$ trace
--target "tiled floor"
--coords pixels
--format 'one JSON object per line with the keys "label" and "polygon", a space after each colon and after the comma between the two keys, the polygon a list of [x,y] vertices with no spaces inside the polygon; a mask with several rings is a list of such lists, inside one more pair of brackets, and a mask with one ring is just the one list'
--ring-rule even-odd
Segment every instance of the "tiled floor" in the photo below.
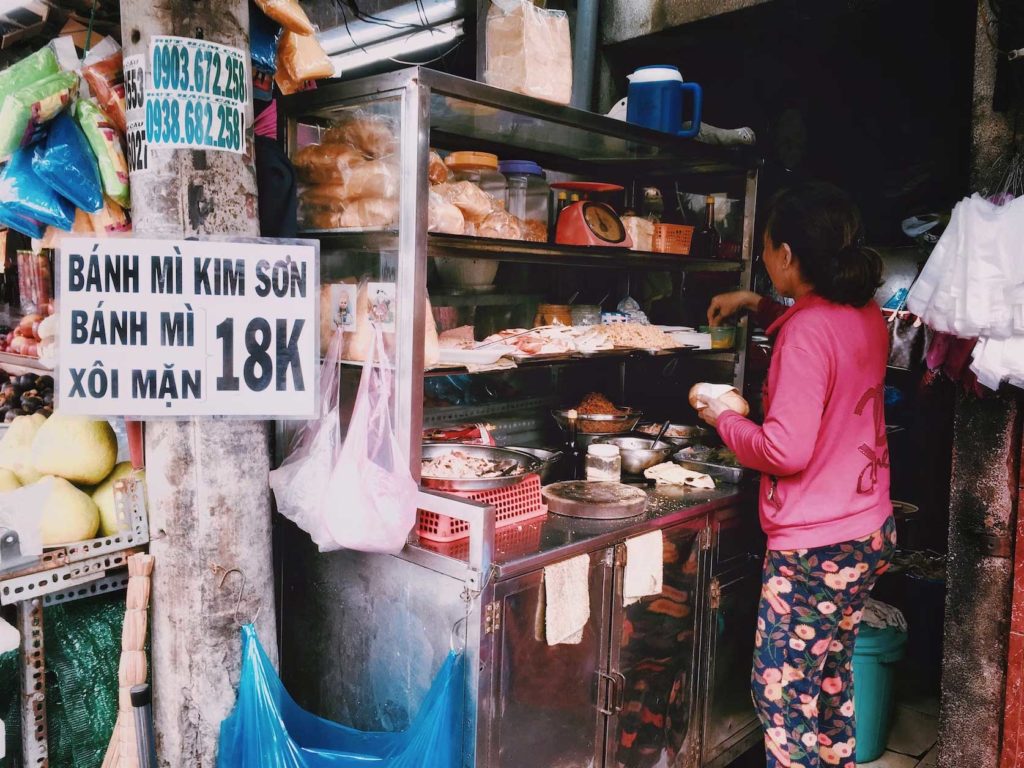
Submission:
{"label": "tiled floor", "polygon": [[904,696],[896,705],[888,740],[887,751],[876,761],[859,765],[859,768],[935,768],[937,764],[937,749],[936,744],[939,707],[938,697],[920,697]]}

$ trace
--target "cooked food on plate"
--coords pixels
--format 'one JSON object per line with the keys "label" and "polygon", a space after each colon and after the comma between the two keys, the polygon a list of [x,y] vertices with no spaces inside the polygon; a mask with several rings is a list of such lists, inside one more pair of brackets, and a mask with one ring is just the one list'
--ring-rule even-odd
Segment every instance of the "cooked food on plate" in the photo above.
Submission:
{"label": "cooked food on plate", "polygon": [[609,340],[615,347],[662,350],[675,348],[679,346],[668,334],[653,326],[636,323],[613,323],[601,327]]}
{"label": "cooked food on plate", "polygon": [[[669,427],[665,432],[664,437],[671,438],[679,438],[690,437],[695,433],[695,428],[686,426],[675,425]],[[651,435],[656,436],[660,433],[661,425],[656,423],[639,426],[638,431]]]}
{"label": "cooked food on plate", "polygon": [[645,470],[644,475],[648,480],[654,480],[656,484],[679,485],[702,489],[715,489],[715,482],[710,476],[689,470],[671,462],[666,462]]}
{"label": "cooked food on plate", "polygon": [[431,459],[424,459],[421,464],[421,475],[432,478],[473,479],[492,478],[516,474],[520,469],[520,464],[513,459],[501,460],[494,460],[471,456],[459,450],[455,450]]}
{"label": "cooked food on plate", "polygon": [[576,409],[580,416],[591,415],[624,416],[629,412],[618,408],[605,396],[599,393],[589,393],[581,400]]}

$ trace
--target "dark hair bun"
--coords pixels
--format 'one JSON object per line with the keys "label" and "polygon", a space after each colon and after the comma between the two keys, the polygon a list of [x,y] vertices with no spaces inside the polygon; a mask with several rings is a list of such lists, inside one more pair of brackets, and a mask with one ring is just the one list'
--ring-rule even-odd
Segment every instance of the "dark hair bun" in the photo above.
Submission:
{"label": "dark hair bun", "polygon": [[782,191],[775,196],[769,206],[766,228],[773,245],[788,244],[804,278],[820,296],[832,302],[860,307],[868,303],[882,283],[882,260],[878,253],[862,245],[861,217],[857,207],[843,191],[831,184],[814,182],[798,185]]}
{"label": "dark hair bun", "polygon": [[863,306],[871,300],[882,283],[883,262],[880,256],[875,250],[862,246],[848,245],[837,254],[835,267],[830,286],[817,289],[820,294],[834,303],[846,304],[858,307]]}

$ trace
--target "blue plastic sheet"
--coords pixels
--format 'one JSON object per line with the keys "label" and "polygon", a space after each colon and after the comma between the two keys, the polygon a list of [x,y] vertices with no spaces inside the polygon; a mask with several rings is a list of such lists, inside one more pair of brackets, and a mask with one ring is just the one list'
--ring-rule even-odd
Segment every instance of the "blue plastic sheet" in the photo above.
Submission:
{"label": "blue plastic sheet", "polygon": [[464,658],[461,654],[449,653],[411,725],[406,731],[392,733],[359,731],[315,716],[301,709],[287,693],[260,644],[252,624],[242,628],[242,673],[235,710],[221,725],[217,768],[440,768],[457,768],[461,763],[464,684]]}
{"label": "blue plastic sheet", "polygon": [[84,134],[74,119],[68,113],[63,113],[52,122],[45,141],[35,147],[31,166],[39,178],[62,196],[86,212],[95,213],[104,206],[100,174],[96,160]]}
{"label": "blue plastic sheet", "polygon": [[17,216],[26,217],[67,231],[71,231],[75,215],[75,208],[73,204],[59,195],[36,175],[32,168],[33,148],[23,148],[15,152],[0,176],[0,206]]}
{"label": "blue plastic sheet", "polygon": [[44,235],[45,231],[45,225],[28,217],[21,216],[9,210],[0,202],[0,226],[6,226],[31,238],[41,239]]}

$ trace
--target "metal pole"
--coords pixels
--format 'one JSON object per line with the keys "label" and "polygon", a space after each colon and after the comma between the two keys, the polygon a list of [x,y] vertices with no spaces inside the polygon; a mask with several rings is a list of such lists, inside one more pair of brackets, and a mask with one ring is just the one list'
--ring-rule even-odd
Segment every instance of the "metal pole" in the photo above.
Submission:
{"label": "metal pole", "polygon": [[589,111],[591,109],[593,84],[597,45],[599,4],[597,0],[578,0],[573,55],[573,85],[570,106]]}
{"label": "metal pole", "polygon": [[[260,615],[259,640],[276,663],[277,651],[274,623],[269,486],[269,437],[266,422],[195,419],[188,421],[159,421],[146,424],[146,453],[152,553],[157,563],[152,580],[152,666],[155,741],[159,767],[213,768],[220,724],[233,706],[241,662],[241,646],[234,615]],[[135,234],[154,237],[259,235],[251,110],[246,129],[246,155],[222,151],[148,149],[148,169],[131,173]],[[247,0],[221,0],[217,2],[121,0],[122,34],[125,56],[148,53],[151,36],[165,34],[210,40],[249,51]],[[234,570],[242,574],[220,588],[221,574]]]}
{"label": "metal pole", "polygon": [[140,768],[157,768],[153,728],[152,707],[152,693],[149,684],[135,685],[130,689],[130,694],[134,715],[138,761]]}

